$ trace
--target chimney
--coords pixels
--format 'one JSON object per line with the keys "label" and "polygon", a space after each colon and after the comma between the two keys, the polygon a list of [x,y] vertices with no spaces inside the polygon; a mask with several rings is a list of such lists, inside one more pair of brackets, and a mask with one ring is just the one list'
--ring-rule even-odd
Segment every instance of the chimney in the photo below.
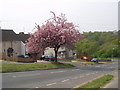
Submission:
{"label": "chimney", "polygon": [[24,34],[24,32],[19,32],[19,34]]}

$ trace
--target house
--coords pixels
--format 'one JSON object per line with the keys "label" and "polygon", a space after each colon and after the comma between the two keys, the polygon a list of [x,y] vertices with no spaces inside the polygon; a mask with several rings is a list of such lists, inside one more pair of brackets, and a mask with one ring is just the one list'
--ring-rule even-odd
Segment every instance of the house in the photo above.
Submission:
{"label": "house", "polygon": [[[58,58],[76,58],[76,52],[75,47],[71,46],[72,47],[68,46],[70,47],[66,46],[61,46],[58,50]],[[47,47],[44,52],[45,55],[48,55],[55,56],[54,49],[55,48],[51,48]]]}
{"label": "house", "polygon": [[4,59],[5,61],[6,57],[16,57],[20,55],[25,55],[26,53],[25,45],[25,41],[29,38],[29,34],[25,34],[22,32],[21,32],[18,34],[17,34],[12,30],[4,29],[0,29],[0,31],[2,35],[2,40],[0,42],[1,48],[2,48],[0,52],[0,59]]}
{"label": "house", "polygon": [[74,46],[61,46],[58,51],[58,58],[76,58],[76,50]]}

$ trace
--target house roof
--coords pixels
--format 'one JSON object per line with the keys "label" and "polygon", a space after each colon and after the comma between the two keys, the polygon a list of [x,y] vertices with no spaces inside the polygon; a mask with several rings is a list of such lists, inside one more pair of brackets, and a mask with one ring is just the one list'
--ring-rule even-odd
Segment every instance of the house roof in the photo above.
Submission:
{"label": "house roof", "polygon": [[17,34],[12,30],[4,29],[0,29],[2,32],[2,41],[20,41],[24,42],[29,38],[29,34],[23,34],[25,33]]}

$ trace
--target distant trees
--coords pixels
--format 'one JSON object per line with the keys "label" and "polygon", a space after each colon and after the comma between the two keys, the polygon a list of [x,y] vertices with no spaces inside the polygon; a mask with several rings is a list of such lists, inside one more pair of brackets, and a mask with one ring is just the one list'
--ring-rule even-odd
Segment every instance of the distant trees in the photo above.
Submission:
{"label": "distant trees", "polygon": [[85,40],[82,41],[77,43],[76,45],[77,49],[78,56],[79,55],[86,55],[92,57],[118,57],[118,52],[119,54],[118,47],[118,33],[117,31],[115,32],[84,32],[83,35],[85,36]]}
{"label": "distant trees", "polygon": [[53,17],[47,20],[46,23],[41,26],[37,25],[37,31],[33,34],[31,34],[30,38],[29,38],[27,43],[26,44],[27,49],[28,53],[38,53],[43,52],[46,47],[54,48],[55,56],[55,62],[57,62],[57,55],[58,49],[61,48],[59,47],[63,45],[67,45],[69,46],[73,45],[77,42],[81,40],[82,40],[83,37],[82,37],[81,33],[80,33],[78,28],[73,23],[69,22],[67,22],[67,19],[66,19],[64,14],[62,14],[58,17],[59,16],[56,16],[54,12],[50,12],[53,13]]}
{"label": "distant trees", "polygon": [[89,56],[93,54],[95,51],[99,49],[99,45],[96,41],[92,42],[88,40],[83,40],[83,41],[76,43],[77,53],[78,56],[85,56],[83,55],[88,56]]}

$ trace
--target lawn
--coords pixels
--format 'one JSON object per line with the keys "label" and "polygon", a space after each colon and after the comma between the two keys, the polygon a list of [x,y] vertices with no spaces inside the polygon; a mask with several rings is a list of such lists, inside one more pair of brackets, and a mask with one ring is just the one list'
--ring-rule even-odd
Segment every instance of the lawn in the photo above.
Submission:
{"label": "lawn", "polygon": [[75,89],[78,90],[82,90],[80,89],[85,90],[87,90],[85,89],[90,90],[97,90],[101,87],[105,85],[110,82],[113,78],[113,75],[105,75],[101,77],[92,81],[93,82],[90,82],[78,88]]}
{"label": "lawn", "polygon": [[16,71],[20,71],[33,70],[47,69],[58,68],[64,68],[68,67],[66,68],[71,67],[75,67],[73,65],[64,63],[2,63],[2,72],[7,72]]}

